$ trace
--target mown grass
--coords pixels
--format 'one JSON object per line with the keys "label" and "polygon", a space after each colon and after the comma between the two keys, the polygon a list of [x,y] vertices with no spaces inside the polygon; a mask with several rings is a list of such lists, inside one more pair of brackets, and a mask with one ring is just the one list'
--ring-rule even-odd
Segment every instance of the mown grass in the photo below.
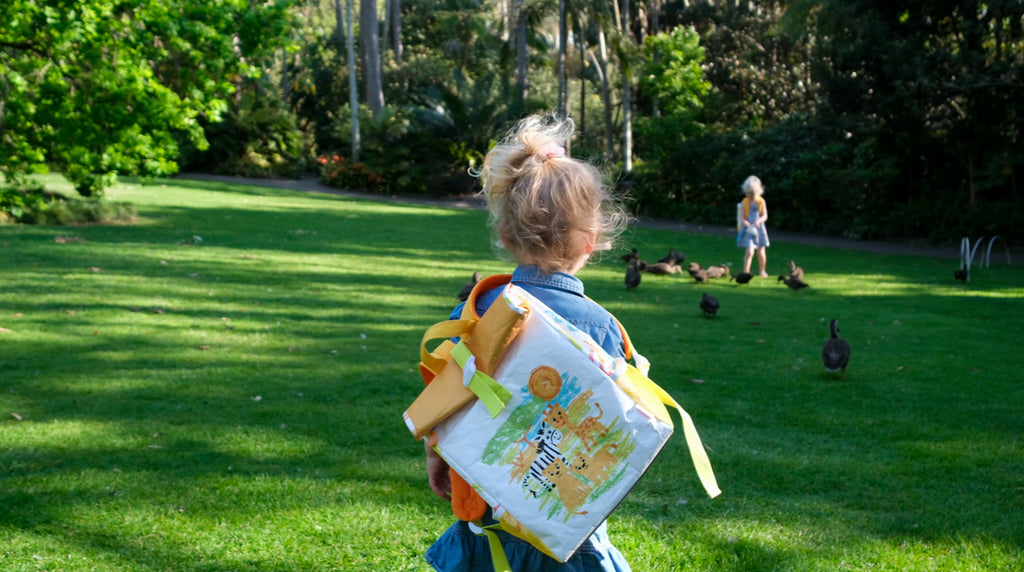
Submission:
{"label": "mown grass", "polygon": [[[509,268],[492,256],[482,213],[203,182],[175,181],[160,185],[119,185],[110,195],[135,204],[142,219],[135,225],[74,227],[0,226],[0,338],[0,570],[22,571],[427,570],[421,554],[451,521],[448,510],[425,486],[421,446],[411,440],[399,416],[422,385],[414,370],[419,336],[425,327],[447,316],[457,291],[474,269],[496,274]],[[637,292],[625,291],[615,255],[581,273],[591,295],[618,315],[654,366],[652,375],[694,415],[725,494],[713,501],[704,496],[677,436],[610,522],[613,537],[637,571],[888,570],[1018,570],[1024,562],[1024,354],[1019,348],[1024,320],[1024,268],[1002,266],[975,272],[969,285],[955,284],[950,260],[879,255],[776,243],[769,251],[770,267],[780,273],[790,257],[806,268],[810,290],[795,293],[774,282],[693,284],[689,279],[646,277]],[[654,259],[673,246],[705,264],[740,260],[730,239],[635,228],[622,241]],[[818,354],[834,316],[855,352],[845,380],[825,375]],[[703,320],[696,302],[705,290],[723,303],[719,318]]]}

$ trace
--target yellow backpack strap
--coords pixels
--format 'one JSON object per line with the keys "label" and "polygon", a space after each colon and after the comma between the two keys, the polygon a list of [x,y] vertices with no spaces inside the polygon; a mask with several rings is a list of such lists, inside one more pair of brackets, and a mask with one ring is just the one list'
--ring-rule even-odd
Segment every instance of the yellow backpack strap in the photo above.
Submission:
{"label": "yellow backpack strap", "polygon": [[428,342],[437,339],[447,339],[461,337],[470,332],[480,317],[477,313],[475,308],[477,299],[480,294],[509,283],[511,279],[511,274],[503,274],[486,278],[477,283],[471,292],[461,312],[460,319],[441,322],[427,329],[421,340],[420,351],[420,371],[427,383],[442,370],[451,357],[450,351],[453,344],[443,344],[433,351],[427,349]]}
{"label": "yellow backpack strap", "polygon": [[684,435],[691,458],[699,478],[708,495],[713,498],[721,494],[709,458],[690,415],[678,404],[671,395],[648,377],[649,361],[641,355],[635,351],[627,331],[618,319],[613,316],[619,328],[623,338],[627,359],[633,359],[637,369],[642,375],[636,375],[630,376],[632,381],[663,404],[676,409],[680,416],[682,423]]}
{"label": "yellow backpack strap", "polygon": [[446,339],[462,336],[470,330],[476,321],[462,319],[460,320],[451,320],[438,323],[427,329],[422,338],[420,348],[420,360],[422,365],[435,375],[442,370],[448,360],[444,353],[437,350],[432,352],[427,349],[428,342],[437,339]]}

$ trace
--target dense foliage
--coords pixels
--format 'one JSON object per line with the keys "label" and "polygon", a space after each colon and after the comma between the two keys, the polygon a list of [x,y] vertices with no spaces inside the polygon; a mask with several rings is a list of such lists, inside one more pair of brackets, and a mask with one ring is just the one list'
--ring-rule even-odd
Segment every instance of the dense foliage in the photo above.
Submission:
{"label": "dense foliage", "polygon": [[158,2],[99,0],[81,0],[57,3],[40,0],[11,0],[0,3],[0,124],[0,173],[11,180],[50,165],[63,172],[84,196],[99,194],[117,173],[150,176],[175,173],[178,156],[177,133],[201,149],[206,145],[200,119],[217,122],[242,79],[259,75],[259,59],[279,44],[288,21],[288,0],[254,3],[232,0],[174,0]]}
{"label": "dense foliage", "polygon": [[673,13],[674,22],[696,26],[709,57],[704,69],[714,88],[704,105],[705,135],[682,141],[668,162],[651,171],[641,192],[640,207],[652,212],[667,210],[727,223],[744,175],[756,172],[767,184],[773,224],[782,228],[839,233],[852,237],[902,236],[950,241],[964,234],[992,236],[998,232],[1021,240],[1023,195],[1018,178],[1024,151],[1021,133],[1024,108],[1024,4],[1009,1],[973,2],[795,0],[787,2],[730,3],[690,2],[690,7]]}
{"label": "dense foliage", "polygon": [[[1018,179],[1024,157],[1024,4],[1018,1],[836,0],[635,0],[567,2],[563,16],[556,0],[378,0],[375,18],[369,0],[283,0],[260,4],[237,0],[161,2],[82,0],[56,7],[42,0],[13,0],[0,7],[6,25],[0,32],[0,170],[7,180],[50,167],[63,171],[85,195],[100,191],[116,174],[163,175],[183,168],[253,176],[293,176],[313,172],[332,185],[389,193],[448,195],[473,191],[469,170],[501,132],[525,113],[563,108],[579,125],[571,153],[601,162],[626,191],[636,212],[720,223],[731,222],[741,180],[755,173],[767,183],[773,227],[865,237],[906,236],[952,241],[964,234],[1024,236],[1024,200]],[[345,159],[345,169],[326,169],[322,160],[337,156]],[[351,34],[345,27],[349,10],[354,16]]]}

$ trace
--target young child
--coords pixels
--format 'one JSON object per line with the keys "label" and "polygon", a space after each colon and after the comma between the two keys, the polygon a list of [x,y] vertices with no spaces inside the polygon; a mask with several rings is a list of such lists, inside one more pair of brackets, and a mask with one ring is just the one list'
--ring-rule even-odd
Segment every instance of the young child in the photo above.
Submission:
{"label": "young child", "polygon": [[[613,203],[599,171],[589,164],[567,157],[564,148],[573,131],[573,121],[528,117],[487,154],[480,175],[490,214],[490,224],[501,244],[518,262],[511,281],[529,292],[603,346],[613,356],[624,356],[624,343],[613,316],[597,304],[584,297],[584,284],[573,275],[585,265],[595,249],[606,248],[625,225],[626,217]],[[499,531],[512,570],[536,572],[630,571],[630,567],[620,552],[609,541],[604,523],[565,565],[547,556],[523,540]],[[491,572],[493,568],[487,538],[473,534],[461,520],[448,529],[426,552],[427,562],[441,572]],[[450,501],[450,476],[445,463],[429,445],[426,449],[429,485],[435,494]],[[480,316],[502,293],[500,287],[479,296],[476,309]],[[461,315],[461,305],[452,312],[453,319]],[[485,524],[494,523],[487,514]]]}
{"label": "young child", "polygon": [[768,213],[765,201],[762,197],[763,189],[760,179],[755,176],[749,176],[742,184],[742,189],[745,197],[740,205],[740,235],[738,241],[739,246],[746,249],[743,262],[743,272],[749,273],[753,257],[756,249],[759,264],[761,277],[767,277],[766,266],[766,249],[769,245],[769,240],[765,225],[768,219]]}

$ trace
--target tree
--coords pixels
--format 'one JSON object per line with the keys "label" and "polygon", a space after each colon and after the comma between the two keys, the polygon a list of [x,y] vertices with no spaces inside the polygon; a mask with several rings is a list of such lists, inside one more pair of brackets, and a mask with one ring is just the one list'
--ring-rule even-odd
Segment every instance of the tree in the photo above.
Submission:
{"label": "tree", "polygon": [[379,28],[376,0],[360,0],[360,47],[363,76],[364,98],[374,117],[377,118],[384,107],[384,101],[382,77],[382,67],[380,55]]}
{"label": "tree", "polygon": [[528,99],[529,91],[528,64],[527,27],[527,21],[528,15],[525,6],[525,0],[517,0],[515,11],[515,17],[516,27],[515,40],[517,60],[516,85],[517,96],[523,106]]}
{"label": "tree", "polygon": [[361,148],[359,113],[355,64],[353,18],[353,0],[348,0],[346,7],[347,41],[347,60],[349,87],[349,101],[351,116],[351,126],[352,132],[351,141],[353,162],[359,162],[360,146]]}
{"label": "tree", "polygon": [[567,112],[568,86],[567,83],[566,60],[568,37],[568,26],[566,0],[559,0],[558,5],[558,43],[557,66],[558,91],[556,111],[559,116],[565,116]]}
{"label": "tree", "polygon": [[620,44],[620,64],[622,69],[623,83],[622,99],[623,117],[623,169],[627,174],[633,171],[633,122],[632,115],[633,109],[632,102],[633,76],[630,58],[633,46],[630,17],[630,5],[629,0],[623,0],[622,42]]}
{"label": "tree", "polygon": [[402,40],[402,23],[401,0],[386,0],[388,9],[389,21],[390,42],[392,51],[396,62],[401,62],[403,56],[404,48]]}
{"label": "tree", "polygon": [[174,134],[181,133],[198,148],[206,145],[199,118],[217,121],[235,94],[239,79],[259,76],[261,66],[282,44],[291,21],[286,0],[251,5],[225,1],[171,0],[164,2],[117,2],[113,0],[79,0],[55,8],[41,0],[8,0],[0,5],[0,19],[6,23],[0,31],[0,170],[7,179],[17,179],[48,164],[60,169],[83,195],[100,194],[118,173],[151,176],[171,174],[177,170],[178,144]]}
{"label": "tree", "polygon": [[[645,158],[651,160],[663,171],[669,171],[679,166],[672,159],[674,152],[689,138],[701,135],[699,117],[703,107],[703,100],[712,85],[705,79],[701,65],[704,60],[704,51],[699,42],[699,36],[693,28],[680,26],[669,32],[646,36],[644,44],[645,64],[640,82],[641,94],[649,98],[651,107],[657,102],[659,115],[642,116],[638,121],[638,148]],[[674,184],[673,188],[675,200],[684,200],[683,185]]]}

